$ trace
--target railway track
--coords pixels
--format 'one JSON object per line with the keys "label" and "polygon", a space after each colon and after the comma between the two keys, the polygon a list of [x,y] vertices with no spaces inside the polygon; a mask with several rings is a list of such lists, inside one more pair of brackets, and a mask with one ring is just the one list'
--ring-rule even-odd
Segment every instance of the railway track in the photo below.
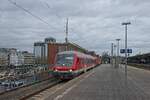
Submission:
{"label": "railway track", "polygon": [[[51,77],[51,78],[35,83],[29,85],[14,89],[14,90],[7,91],[3,93],[0,93],[0,100],[25,100],[29,98],[35,96],[33,95],[39,94],[39,93],[44,91],[48,89],[54,87],[52,86],[62,85],[60,84],[64,84],[69,81],[64,81]],[[90,68],[88,71],[91,70]]]}
{"label": "railway track", "polygon": [[43,91],[54,86],[55,85],[59,84],[59,83],[62,81],[54,78],[50,78],[52,79],[48,79],[34,84],[18,88],[14,90],[8,91],[0,94],[0,100],[24,100],[30,97]]}

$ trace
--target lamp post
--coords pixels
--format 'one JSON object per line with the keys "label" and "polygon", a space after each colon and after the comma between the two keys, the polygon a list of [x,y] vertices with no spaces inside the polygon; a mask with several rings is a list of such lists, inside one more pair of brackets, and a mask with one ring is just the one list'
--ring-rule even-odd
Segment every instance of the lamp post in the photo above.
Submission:
{"label": "lamp post", "polygon": [[124,22],[121,24],[125,26],[125,75],[127,79],[127,26],[131,24],[130,22]]}
{"label": "lamp post", "polygon": [[118,46],[114,45],[114,54],[115,66],[114,66],[116,69],[116,47]]}
{"label": "lamp post", "polygon": [[111,64],[113,67],[113,48],[114,44],[112,42],[111,44]]}
{"label": "lamp post", "polygon": [[117,40],[116,38],[117,44],[117,67],[119,67],[120,60],[119,57],[119,41],[122,40],[118,38]]}

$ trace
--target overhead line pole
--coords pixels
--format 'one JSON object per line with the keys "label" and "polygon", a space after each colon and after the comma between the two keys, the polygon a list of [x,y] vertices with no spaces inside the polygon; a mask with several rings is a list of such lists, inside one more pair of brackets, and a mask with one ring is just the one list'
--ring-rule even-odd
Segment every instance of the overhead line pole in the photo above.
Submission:
{"label": "overhead line pole", "polygon": [[66,35],[65,40],[67,44],[68,42],[68,19],[67,17],[66,24]]}
{"label": "overhead line pole", "polygon": [[68,19],[67,17],[66,24],[66,32],[65,30],[66,35],[65,39],[66,45],[66,52],[68,49],[68,44],[69,46],[68,41]]}

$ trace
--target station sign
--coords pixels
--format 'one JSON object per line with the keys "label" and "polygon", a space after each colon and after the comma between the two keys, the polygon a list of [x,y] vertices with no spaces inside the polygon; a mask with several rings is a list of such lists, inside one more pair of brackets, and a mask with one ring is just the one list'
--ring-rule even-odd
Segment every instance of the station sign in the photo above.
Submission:
{"label": "station sign", "polygon": [[[120,49],[120,53],[125,53],[125,49]],[[132,49],[127,49],[127,53],[132,53]]]}

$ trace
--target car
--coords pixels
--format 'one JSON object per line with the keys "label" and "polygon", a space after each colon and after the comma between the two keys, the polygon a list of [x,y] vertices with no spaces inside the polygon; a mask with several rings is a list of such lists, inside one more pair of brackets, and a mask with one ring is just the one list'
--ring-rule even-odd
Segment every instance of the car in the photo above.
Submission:
{"label": "car", "polygon": [[24,82],[22,81],[15,81],[13,85],[13,87],[18,87],[24,85]]}
{"label": "car", "polygon": [[1,82],[1,85],[5,87],[11,87],[11,81],[6,80],[6,81]]}

